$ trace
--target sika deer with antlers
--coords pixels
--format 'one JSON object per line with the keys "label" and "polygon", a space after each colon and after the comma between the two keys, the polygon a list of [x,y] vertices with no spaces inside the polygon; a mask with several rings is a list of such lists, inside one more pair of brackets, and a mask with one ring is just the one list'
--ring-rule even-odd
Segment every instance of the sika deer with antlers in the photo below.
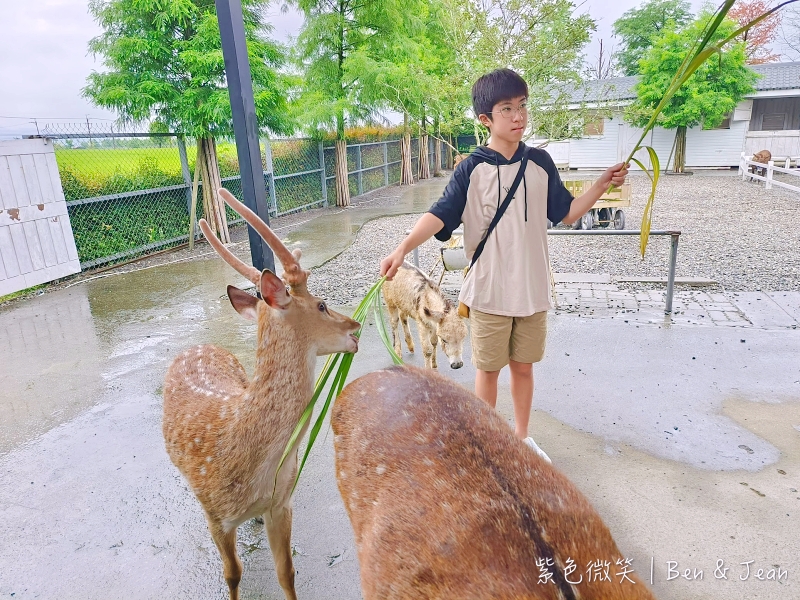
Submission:
{"label": "sika deer with antlers", "polygon": [[237,259],[213,234],[204,220],[199,221],[203,233],[219,255],[233,268],[256,285],[263,300],[229,285],[227,291],[233,308],[244,317],[257,323],[257,342],[254,378],[250,380],[238,360],[228,351],[209,345],[189,349],[177,357],[169,367],[164,384],[163,431],[168,455],[187,480],[205,511],[210,533],[220,553],[231,599],[236,600],[243,568],[236,551],[236,527],[249,518],[263,516],[279,582],[288,600],[296,599],[291,548],[291,493],[297,468],[296,446],[279,472],[279,462],[292,433],[312,395],[317,355],[357,351],[359,322],[330,310],[322,299],[312,296],[305,287],[309,273],[301,268],[299,250],[293,255],[261,219],[222,188],[219,195],[264,238],[284,267],[283,281],[267,269],[261,272]]}
{"label": "sika deer with antlers", "polygon": [[472,393],[433,371],[405,367],[373,372],[349,384],[338,397],[332,413],[338,486],[355,533],[364,600],[502,600],[580,599],[585,600],[653,600],[653,595],[635,576],[597,512],[570,481],[518,439],[500,416]]}

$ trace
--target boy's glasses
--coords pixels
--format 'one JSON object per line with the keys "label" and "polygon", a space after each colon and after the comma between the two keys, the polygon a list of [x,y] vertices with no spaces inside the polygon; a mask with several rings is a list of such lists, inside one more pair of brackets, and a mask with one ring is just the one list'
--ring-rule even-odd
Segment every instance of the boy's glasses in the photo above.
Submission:
{"label": "boy's glasses", "polygon": [[492,114],[496,114],[499,113],[503,118],[507,119],[511,119],[518,113],[523,117],[527,117],[527,103],[523,102],[517,107],[506,106],[497,111],[492,111]]}

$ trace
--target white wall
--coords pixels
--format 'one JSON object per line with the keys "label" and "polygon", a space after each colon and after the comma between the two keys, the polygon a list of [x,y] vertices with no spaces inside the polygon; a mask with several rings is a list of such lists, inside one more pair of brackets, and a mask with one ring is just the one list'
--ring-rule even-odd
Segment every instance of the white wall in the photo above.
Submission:
{"label": "white wall", "polygon": [[746,138],[744,151],[746,155],[750,156],[762,150],[769,150],[774,157],[800,156],[800,131],[796,130],[788,130],[786,131],[759,131],[747,133]]}
{"label": "white wall", "polygon": [[742,150],[743,151],[748,122],[744,121],[732,121],[730,129],[703,130],[699,128],[691,128],[687,132],[686,167],[723,167],[738,166]]}
{"label": "white wall", "polygon": [[[641,134],[641,130],[623,122],[620,117],[605,120],[603,135],[569,140],[569,167],[576,169],[593,169],[606,168],[622,160],[628,153]],[[738,166],[740,154],[743,150],[747,128],[747,121],[733,121],[730,129],[703,130],[699,127],[687,130],[687,166],[702,167]],[[654,148],[659,158],[661,169],[665,167],[671,153],[675,137],[675,130],[667,130],[656,128],[641,142]],[[642,150],[635,156],[649,168],[651,167],[647,152]],[[639,169],[634,163],[632,169]]]}
{"label": "white wall", "polygon": [[[607,168],[625,159],[641,136],[642,130],[624,122],[618,113],[613,119],[605,118],[603,135],[570,140],[569,159],[570,168],[587,169]],[[657,129],[643,139],[642,144],[646,146],[653,146],[662,164],[667,158],[673,143],[674,136],[663,130]],[[647,168],[652,168],[647,150],[640,150],[635,157],[641,161]],[[634,162],[630,169],[640,170]]]}
{"label": "white wall", "polygon": [[652,132],[649,145],[655,149],[658,156],[661,168],[663,169],[669,159],[671,165],[672,159],[669,157],[672,152],[675,139],[675,130],[667,130],[660,128],[655,128]]}
{"label": "white wall", "polygon": [[622,121],[621,118],[608,119],[607,117],[604,121],[604,135],[570,140],[569,156],[570,168],[588,169],[597,168],[606,168],[617,163],[619,126]]}
{"label": "white wall", "polygon": [[[570,141],[560,141],[558,142],[549,142],[543,149],[549,153],[555,164],[559,167],[569,165],[570,159]],[[531,145],[537,146],[538,144],[531,141]]]}

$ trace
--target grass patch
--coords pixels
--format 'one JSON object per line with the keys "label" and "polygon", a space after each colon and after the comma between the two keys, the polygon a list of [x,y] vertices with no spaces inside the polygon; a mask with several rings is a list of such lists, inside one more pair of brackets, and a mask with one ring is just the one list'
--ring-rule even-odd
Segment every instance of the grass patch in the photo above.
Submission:
{"label": "grass patch", "polygon": [[44,288],[48,285],[46,284],[40,284],[35,286],[6,295],[0,297],[0,305],[13,300],[31,295],[35,292]]}

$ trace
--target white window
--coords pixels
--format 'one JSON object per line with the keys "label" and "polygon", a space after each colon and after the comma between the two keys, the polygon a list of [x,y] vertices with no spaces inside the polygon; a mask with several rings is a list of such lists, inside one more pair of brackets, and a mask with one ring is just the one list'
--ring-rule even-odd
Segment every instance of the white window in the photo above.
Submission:
{"label": "white window", "polygon": [[731,116],[730,114],[724,118],[714,129],[730,129],[731,127]]}
{"label": "white window", "polygon": [[587,118],[584,124],[584,130],[583,132],[585,136],[601,136],[604,132],[604,119],[602,115],[595,115]]}

